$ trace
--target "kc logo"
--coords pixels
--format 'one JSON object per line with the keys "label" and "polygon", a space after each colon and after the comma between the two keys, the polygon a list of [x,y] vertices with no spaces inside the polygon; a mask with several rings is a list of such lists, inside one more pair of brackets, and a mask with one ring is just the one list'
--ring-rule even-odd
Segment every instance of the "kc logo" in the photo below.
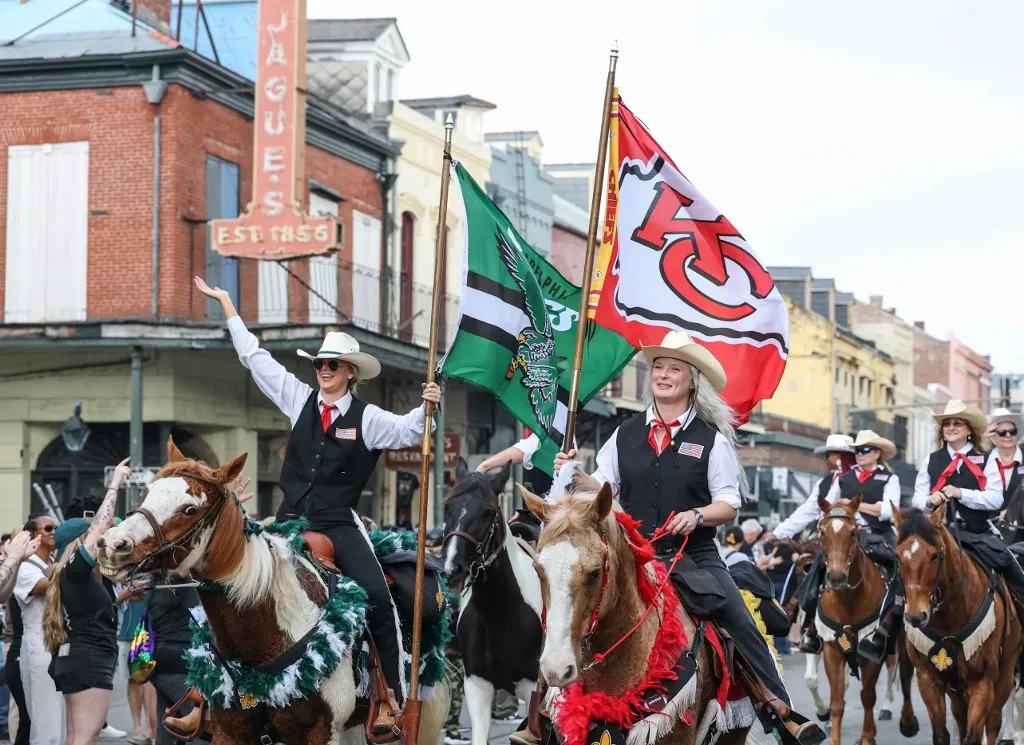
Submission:
{"label": "kc logo", "polygon": [[690,219],[684,210],[694,202],[662,180],[653,185],[654,197],[643,221],[632,234],[632,241],[662,253],[660,263],[662,275],[671,290],[692,307],[712,318],[727,322],[741,320],[753,314],[757,309],[749,303],[728,304],[708,295],[694,284],[688,272],[694,272],[718,287],[723,287],[729,279],[730,267],[726,259],[738,266],[749,281],[751,297],[764,300],[773,291],[774,283],[770,275],[755,257],[731,239],[742,242],[742,236],[722,214],[714,221]]}

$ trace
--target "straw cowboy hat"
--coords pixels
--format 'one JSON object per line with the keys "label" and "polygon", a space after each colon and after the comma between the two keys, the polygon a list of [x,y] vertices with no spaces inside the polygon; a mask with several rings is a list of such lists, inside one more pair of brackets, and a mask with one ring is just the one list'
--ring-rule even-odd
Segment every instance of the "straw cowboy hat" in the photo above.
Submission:
{"label": "straw cowboy hat", "polygon": [[827,437],[825,445],[815,448],[813,453],[817,455],[834,452],[838,452],[853,453],[853,440],[850,436],[843,434],[831,434]]}
{"label": "straw cowboy hat", "polygon": [[687,333],[676,331],[669,331],[659,345],[642,346],[642,351],[649,367],[652,367],[656,359],[666,357],[686,362],[694,366],[706,377],[716,391],[720,391],[726,386],[727,376],[721,364],[707,349],[692,340]]}
{"label": "straw cowboy hat", "polygon": [[302,350],[296,350],[299,356],[308,359],[335,359],[348,363],[355,368],[359,380],[368,380],[377,377],[381,371],[381,366],[377,359],[370,355],[359,351],[359,343],[351,336],[342,332],[328,332],[320,348],[316,354],[312,355]]}
{"label": "straw cowboy hat", "polygon": [[884,460],[890,460],[896,456],[897,449],[894,443],[871,430],[862,430],[858,432],[856,439],[853,444],[854,449],[862,447],[871,447],[876,448],[881,451],[881,458]]}
{"label": "straw cowboy hat", "polygon": [[997,408],[987,417],[989,425],[994,425],[1001,422],[1012,422],[1020,433],[1024,428],[1024,415],[1018,413],[1014,413],[1005,408]]}
{"label": "straw cowboy hat", "polygon": [[966,405],[961,399],[952,399],[946,403],[944,411],[940,414],[933,415],[935,420],[940,424],[947,419],[956,418],[962,419],[969,422],[972,428],[983,433],[987,428],[988,423],[984,414],[978,407]]}

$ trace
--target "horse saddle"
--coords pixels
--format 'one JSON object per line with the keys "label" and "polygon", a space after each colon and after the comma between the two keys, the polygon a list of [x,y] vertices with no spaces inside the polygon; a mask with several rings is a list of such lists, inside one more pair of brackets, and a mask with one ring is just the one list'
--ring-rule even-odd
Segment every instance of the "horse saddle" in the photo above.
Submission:
{"label": "horse saddle", "polygon": [[789,633],[791,624],[789,614],[780,602],[776,599],[774,584],[769,576],[761,569],[751,562],[742,561],[730,566],[729,571],[738,588],[749,592],[761,601],[758,609],[769,633],[774,637],[785,636]]}

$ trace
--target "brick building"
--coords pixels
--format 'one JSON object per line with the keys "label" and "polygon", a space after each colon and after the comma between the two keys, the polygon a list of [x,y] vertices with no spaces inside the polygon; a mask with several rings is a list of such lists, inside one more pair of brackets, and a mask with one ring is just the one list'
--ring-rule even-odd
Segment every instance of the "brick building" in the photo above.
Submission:
{"label": "brick building", "polygon": [[[383,362],[385,374],[359,392],[366,399],[399,411],[415,407],[426,361],[425,340],[397,337],[381,236],[397,150],[359,117],[312,98],[307,108],[306,195],[309,211],[337,216],[340,250],[335,256],[290,262],[289,266],[221,258],[207,247],[207,219],[236,216],[251,194],[253,85],[242,56],[219,38],[219,61],[182,46],[169,37],[170,0],[148,0],[135,22],[118,4],[92,0],[29,34],[45,8],[30,2],[12,11],[0,51],[0,284],[0,485],[8,496],[0,507],[0,525],[8,528],[40,505],[33,484],[52,487],[59,501],[67,501],[73,471],[80,477],[80,492],[101,491],[102,470],[132,452],[134,464],[151,468],[163,464],[163,442],[172,434],[185,452],[215,463],[248,451],[247,473],[259,487],[259,513],[270,513],[288,425],[238,364],[216,308],[192,288],[191,277],[198,274],[230,291],[244,320],[283,363],[305,376],[294,350],[316,349],[328,329],[343,328]],[[78,400],[92,434],[81,454],[68,453],[59,432]],[[450,421],[465,417],[464,406],[456,396],[446,406]]]}

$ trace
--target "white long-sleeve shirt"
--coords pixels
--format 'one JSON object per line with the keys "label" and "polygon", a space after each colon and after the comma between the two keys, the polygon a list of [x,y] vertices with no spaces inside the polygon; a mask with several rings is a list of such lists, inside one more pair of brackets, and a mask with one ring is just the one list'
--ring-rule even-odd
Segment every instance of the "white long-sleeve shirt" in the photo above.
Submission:
{"label": "white long-sleeve shirt", "polygon": [[[991,454],[988,459],[983,472],[987,480],[985,490],[961,489],[960,503],[971,509],[994,511],[1001,509],[1003,501],[1003,491],[998,467],[996,463],[997,454]],[[929,503],[932,487],[928,469],[930,457],[923,460],[916,478],[913,506],[919,509],[931,511],[935,507]],[[947,443],[946,448],[951,458],[955,457],[956,453],[967,454],[973,447],[971,443],[967,443],[955,452]],[[964,463],[959,463],[957,469],[964,468]]]}
{"label": "white long-sleeve shirt", "polygon": [[[290,372],[259,345],[257,338],[247,329],[239,316],[229,318],[227,324],[235,350],[242,365],[250,371],[257,386],[289,420],[294,427],[313,389]],[[419,444],[423,438],[425,413],[423,404],[403,416],[388,412],[372,404],[366,404],[361,421],[363,442],[369,450],[399,449]],[[333,403],[337,408],[330,413],[332,422],[348,411],[352,401],[351,392]],[[324,402],[322,394],[318,394],[318,402]]]}
{"label": "white long-sleeve shirt", "polygon": [[777,527],[773,532],[776,539],[784,540],[792,538],[813,522],[815,522],[820,518],[821,512],[817,502],[821,482],[825,478],[831,478],[833,485],[841,475],[839,471],[834,472],[818,480],[813,486],[810,494],[802,504],[782,522]]}
{"label": "white long-sleeve shirt", "polygon": [[[708,485],[712,498],[712,502],[725,502],[738,511],[741,506],[741,498],[739,489],[740,477],[738,460],[732,446],[721,433],[717,433],[709,455],[708,472]],[[597,469],[592,476],[601,484],[607,483],[611,485],[615,498],[618,498],[620,481],[617,441],[618,427],[603,446],[596,457]],[[646,421],[649,425],[655,416],[653,406],[646,411]],[[689,410],[676,419],[680,422],[688,422],[690,414]],[[671,427],[670,437],[675,437],[682,425]]]}
{"label": "white long-sleeve shirt", "polygon": [[[790,538],[812,522],[821,518],[821,511],[817,503],[817,491],[820,480],[809,498],[773,532],[776,537],[782,539]],[[894,507],[899,507],[901,491],[899,477],[893,472],[888,478],[884,487],[878,520],[882,522],[892,522]],[[830,504],[834,504],[840,497],[840,486],[838,477],[833,480],[825,499]],[[856,516],[858,523],[862,525],[868,524],[863,514],[858,512]],[[853,472],[858,474],[863,473],[859,466],[854,466]],[[878,465],[874,470],[881,470],[882,466]]]}

